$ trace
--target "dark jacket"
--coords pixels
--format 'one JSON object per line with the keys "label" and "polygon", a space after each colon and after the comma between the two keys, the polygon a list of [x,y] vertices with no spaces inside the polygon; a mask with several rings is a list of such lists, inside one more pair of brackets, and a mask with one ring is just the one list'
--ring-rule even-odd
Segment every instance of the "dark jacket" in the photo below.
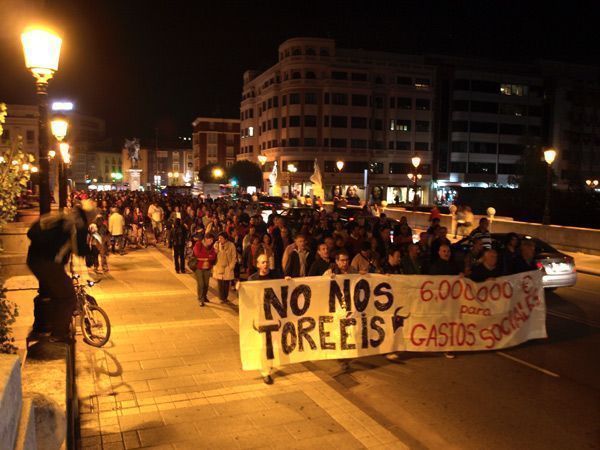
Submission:
{"label": "dark jacket", "polygon": [[429,273],[431,275],[458,275],[461,271],[457,264],[452,261],[447,261],[440,258],[434,262],[433,262],[430,268]]}
{"label": "dark jacket", "polygon": [[472,272],[470,277],[473,281],[478,282],[482,282],[490,278],[496,278],[502,276],[502,272],[501,268],[497,265],[494,269],[490,270],[486,268],[484,264],[480,264],[473,267]]}
{"label": "dark jacket", "polygon": [[77,208],[70,214],[46,215],[34,223],[27,232],[27,236],[31,241],[28,251],[27,262],[29,263],[35,260],[66,264],[73,250],[78,256],[85,256],[90,253],[90,248],[88,244],[88,228],[86,219],[84,213]]}
{"label": "dark jacket", "polygon": [[258,271],[254,273],[248,277],[248,281],[266,280],[273,279],[279,279],[283,278],[277,270],[270,270],[267,276],[261,276],[259,271],[258,273]]}
{"label": "dark jacket", "polygon": [[188,235],[187,231],[184,226],[180,224],[179,226],[173,226],[170,232],[170,242],[173,247],[181,247],[186,245]]}
{"label": "dark jacket", "polygon": [[[293,249],[289,254],[288,260],[284,269],[284,275],[292,277],[300,277],[300,257],[297,251]],[[310,268],[312,264],[313,258],[312,254],[309,252],[307,256],[306,261],[305,276],[307,276],[309,272]]]}
{"label": "dark jacket", "polygon": [[402,273],[408,275],[418,275],[423,274],[423,266],[421,261],[418,257],[416,261],[406,254],[401,260]]}
{"label": "dark jacket", "polygon": [[381,269],[383,274],[403,274],[401,264],[394,266],[390,265],[389,261],[386,258],[386,260],[382,265]]}
{"label": "dark jacket", "polygon": [[310,276],[321,276],[326,270],[330,268],[331,263],[322,259],[321,257],[317,255],[314,261],[311,265],[307,275]]}
{"label": "dark jacket", "polygon": [[516,274],[533,270],[538,270],[537,263],[534,259],[529,262],[525,260],[519,255],[514,261],[512,273]]}

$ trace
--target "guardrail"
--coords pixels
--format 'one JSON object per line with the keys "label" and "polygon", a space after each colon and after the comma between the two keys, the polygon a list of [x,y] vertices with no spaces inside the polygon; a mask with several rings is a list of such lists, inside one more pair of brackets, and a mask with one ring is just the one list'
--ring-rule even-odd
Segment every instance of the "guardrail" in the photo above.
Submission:
{"label": "guardrail", "polygon": [[[541,239],[556,247],[568,251],[585,253],[600,256],[600,230],[556,225],[544,225],[537,223],[522,222],[503,217],[493,217],[491,223],[491,232],[504,233],[514,232],[520,234],[530,235]],[[429,227],[429,213],[412,211],[400,208],[387,207],[383,210],[388,217],[396,219],[406,216],[411,227],[424,228]],[[440,224],[448,228],[449,232],[454,234],[456,224],[454,216],[449,214],[442,214]],[[484,216],[475,216],[473,227],[477,226],[479,219]]]}

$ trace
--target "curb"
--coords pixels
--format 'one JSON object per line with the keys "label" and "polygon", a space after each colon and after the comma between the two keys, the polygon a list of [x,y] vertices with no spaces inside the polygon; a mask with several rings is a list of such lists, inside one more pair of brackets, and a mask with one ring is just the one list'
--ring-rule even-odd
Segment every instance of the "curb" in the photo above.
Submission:
{"label": "curb", "polygon": [[600,270],[583,267],[584,268],[576,266],[577,273],[580,273],[595,276],[600,276]]}

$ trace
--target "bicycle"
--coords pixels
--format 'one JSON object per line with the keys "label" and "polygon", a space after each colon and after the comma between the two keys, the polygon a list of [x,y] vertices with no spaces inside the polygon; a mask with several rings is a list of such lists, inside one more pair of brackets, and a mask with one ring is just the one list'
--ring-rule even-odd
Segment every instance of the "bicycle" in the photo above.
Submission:
{"label": "bicycle", "polygon": [[79,316],[79,324],[83,337],[84,342],[95,347],[102,347],[108,342],[111,332],[111,326],[109,317],[103,309],[99,307],[95,298],[87,293],[87,289],[92,287],[100,281],[95,282],[91,280],[87,280],[85,284],[79,282],[80,275],[74,274],[72,278],[76,295],[76,305],[73,317],[73,325],[72,329],[76,330],[76,317]]}

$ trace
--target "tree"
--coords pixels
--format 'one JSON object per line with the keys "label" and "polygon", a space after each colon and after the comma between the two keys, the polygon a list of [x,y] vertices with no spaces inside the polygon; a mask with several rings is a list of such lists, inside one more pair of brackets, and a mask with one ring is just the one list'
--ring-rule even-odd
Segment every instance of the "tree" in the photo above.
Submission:
{"label": "tree", "polygon": [[245,160],[241,160],[234,163],[228,170],[230,180],[235,179],[240,187],[254,186],[262,188],[263,182],[263,176],[262,171],[259,165],[251,161]]}
{"label": "tree", "polygon": [[[227,175],[227,171],[220,166],[219,164],[215,163],[209,163],[201,168],[199,171],[199,178],[202,182],[207,183],[224,183],[228,180]],[[215,177],[214,173],[215,169],[222,169],[223,175],[219,178]]]}

